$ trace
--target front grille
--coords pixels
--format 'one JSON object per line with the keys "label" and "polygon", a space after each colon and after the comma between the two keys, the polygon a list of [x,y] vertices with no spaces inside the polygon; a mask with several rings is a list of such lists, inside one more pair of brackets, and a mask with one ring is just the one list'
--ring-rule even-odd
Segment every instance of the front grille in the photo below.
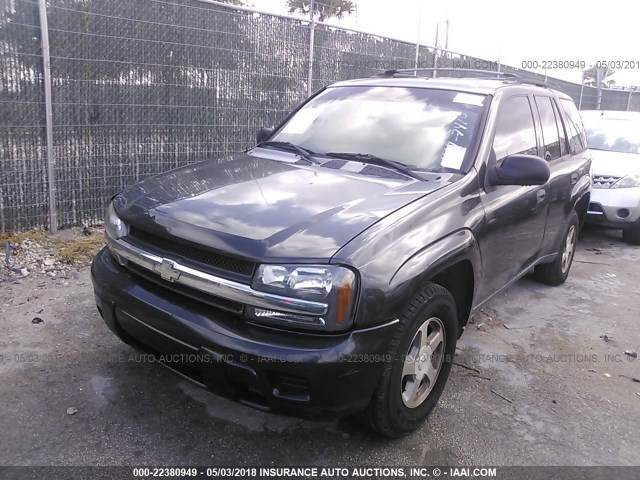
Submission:
{"label": "front grille", "polygon": [[137,243],[140,243],[155,250],[161,255],[164,253],[172,254],[178,257],[206,266],[212,267],[216,269],[234,273],[246,277],[251,277],[253,273],[255,266],[253,262],[235,258],[194,247],[151,234],[147,232],[134,227],[130,227],[129,237]]}
{"label": "front grille", "polygon": [[593,175],[593,188],[609,188],[617,182],[621,178],[620,176],[600,175]]}

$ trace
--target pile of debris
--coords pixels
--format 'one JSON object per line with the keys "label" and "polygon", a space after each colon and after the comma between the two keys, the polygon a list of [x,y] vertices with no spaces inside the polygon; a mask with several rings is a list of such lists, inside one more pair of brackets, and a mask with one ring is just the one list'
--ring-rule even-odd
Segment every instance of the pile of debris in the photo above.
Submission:
{"label": "pile of debris", "polygon": [[0,246],[2,246],[3,260],[0,270],[0,284],[20,283],[24,277],[36,275],[43,275],[55,278],[77,278],[77,268],[89,264],[91,259],[104,243],[104,237],[101,230],[86,227],[67,230],[57,236],[53,237],[42,231],[36,230],[30,232],[0,237]]}

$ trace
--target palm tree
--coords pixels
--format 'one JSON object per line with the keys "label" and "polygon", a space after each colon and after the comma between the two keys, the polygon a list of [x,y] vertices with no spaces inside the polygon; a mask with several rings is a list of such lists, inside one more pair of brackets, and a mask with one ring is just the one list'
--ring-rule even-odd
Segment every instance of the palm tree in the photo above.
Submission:
{"label": "palm tree", "polygon": [[600,80],[601,86],[606,87],[611,87],[615,85],[615,80],[607,78],[613,75],[615,71],[607,67],[598,69],[597,65],[593,65],[583,71],[582,78],[584,85],[598,87],[598,77]]}

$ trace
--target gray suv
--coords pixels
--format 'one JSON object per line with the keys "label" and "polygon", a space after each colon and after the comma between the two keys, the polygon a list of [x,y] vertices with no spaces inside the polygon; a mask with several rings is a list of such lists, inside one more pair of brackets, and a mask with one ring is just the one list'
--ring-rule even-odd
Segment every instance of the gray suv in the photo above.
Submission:
{"label": "gray suv", "polygon": [[305,417],[324,418],[357,413],[374,429],[388,436],[401,436],[418,427],[435,406],[446,385],[458,341],[472,312],[531,269],[544,284],[559,285],[568,278],[580,226],[589,205],[590,159],[580,121],[571,98],[549,87],[527,84],[516,78],[428,78],[392,71],[380,77],[341,82],[326,87],[298,107],[274,129],[261,130],[256,147],[240,153],[179,168],[131,186],[113,198],[106,217],[107,246],[93,259],[92,276],[97,306],[108,327],[126,343],[156,356],[171,370],[205,388],[255,408]]}

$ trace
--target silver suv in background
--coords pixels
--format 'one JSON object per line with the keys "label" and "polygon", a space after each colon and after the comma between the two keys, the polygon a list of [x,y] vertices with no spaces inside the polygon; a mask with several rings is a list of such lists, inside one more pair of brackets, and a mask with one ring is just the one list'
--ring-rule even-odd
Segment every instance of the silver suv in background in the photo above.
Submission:
{"label": "silver suv in background", "polygon": [[607,228],[622,229],[624,241],[636,245],[640,245],[640,112],[592,111],[582,111],[581,114],[586,132],[588,146],[592,153],[593,162],[592,167],[593,189],[586,222]]}

